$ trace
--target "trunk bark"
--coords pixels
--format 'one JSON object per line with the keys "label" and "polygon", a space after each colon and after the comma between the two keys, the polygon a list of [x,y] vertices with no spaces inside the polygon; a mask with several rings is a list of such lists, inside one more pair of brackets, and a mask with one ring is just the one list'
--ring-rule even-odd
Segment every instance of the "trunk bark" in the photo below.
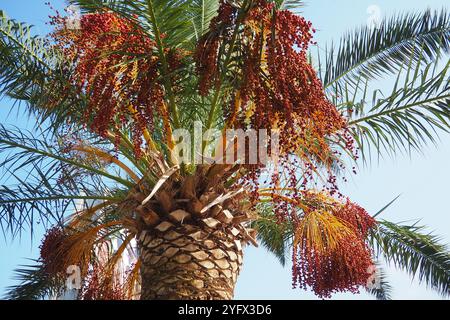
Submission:
{"label": "trunk bark", "polygon": [[[207,300],[215,299],[228,300],[233,298],[235,284],[241,268],[243,255],[240,240],[234,237],[230,230],[225,229],[209,232],[198,226],[187,224],[178,226],[172,225],[167,231],[160,233],[147,231],[141,234],[140,248],[141,252],[141,300],[154,299]],[[165,225],[169,226],[169,222]]]}

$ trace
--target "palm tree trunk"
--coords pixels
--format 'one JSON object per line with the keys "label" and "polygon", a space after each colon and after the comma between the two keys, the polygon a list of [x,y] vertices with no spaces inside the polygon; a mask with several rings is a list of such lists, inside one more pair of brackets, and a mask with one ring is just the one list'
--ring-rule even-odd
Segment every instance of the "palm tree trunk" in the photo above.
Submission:
{"label": "palm tree trunk", "polygon": [[[249,242],[256,245],[254,230],[247,227],[252,217],[247,207],[245,193],[241,190],[230,190],[223,184],[225,173],[231,174],[226,167],[216,165],[198,169],[195,175],[187,177],[172,177],[165,182],[152,201],[137,208],[141,223],[138,245],[140,250],[141,272],[141,299],[197,299],[201,300],[220,299],[233,299],[234,287],[242,265],[243,255],[242,248]],[[142,193],[135,196],[140,200],[144,197]]]}
{"label": "palm tree trunk", "polygon": [[174,226],[163,233],[145,232],[141,235],[140,247],[141,257],[141,299],[194,299],[203,300],[220,299],[227,300],[233,298],[235,284],[242,264],[243,255],[240,242],[227,228],[209,233],[199,226],[187,225]]}

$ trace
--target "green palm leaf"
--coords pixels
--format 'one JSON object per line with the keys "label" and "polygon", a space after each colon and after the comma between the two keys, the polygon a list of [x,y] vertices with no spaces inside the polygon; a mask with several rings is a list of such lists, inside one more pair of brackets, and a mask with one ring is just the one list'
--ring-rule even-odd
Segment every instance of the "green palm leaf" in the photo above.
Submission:
{"label": "green palm leaf", "polygon": [[254,222],[253,226],[257,231],[257,237],[259,242],[271,253],[276,257],[283,266],[285,265],[290,247],[292,242],[293,233],[292,226],[287,221],[284,223],[279,223],[273,213],[272,208],[269,204],[260,204],[258,209],[259,216],[260,218]]}
{"label": "green palm leaf", "polygon": [[61,279],[57,279],[56,277],[51,277],[43,270],[42,265],[39,261],[33,260],[34,264],[32,265],[25,265],[15,270],[15,280],[19,281],[19,284],[8,288],[4,298],[14,300],[40,300],[55,296],[61,293],[61,289],[63,286],[61,283]]}
{"label": "green palm leaf", "polygon": [[204,34],[208,31],[210,23],[213,17],[217,15],[217,11],[219,7],[219,0],[193,0],[190,5],[189,11],[192,18],[192,23],[194,28],[195,34],[195,40],[199,40],[203,34]]}
{"label": "green palm leaf", "polygon": [[32,27],[8,18],[5,13],[0,11],[0,96],[7,96],[20,103],[25,103],[29,112],[36,116],[39,125],[45,122],[50,129],[56,131],[70,119],[75,123],[79,120],[83,109],[84,97],[80,97],[72,88],[68,79],[61,66],[63,58],[59,52],[51,47],[45,38],[33,36]]}
{"label": "green palm leaf", "polygon": [[105,171],[100,168],[96,168],[88,164],[70,158],[65,156],[54,147],[50,145],[45,141],[34,138],[31,132],[27,134],[18,130],[8,130],[2,125],[0,125],[0,152],[16,149],[17,152],[12,157],[8,158],[1,163],[3,167],[9,163],[16,164],[19,159],[24,159],[24,163],[14,169],[17,170],[29,163],[41,160],[53,160],[77,167],[88,172],[102,176],[125,186],[132,187],[133,185],[131,182],[121,177]]}
{"label": "green palm leaf", "polygon": [[274,2],[276,3],[278,7],[282,9],[291,10],[295,11],[304,6],[304,1],[302,0],[275,0]]}
{"label": "green palm leaf", "polygon": [[387,280],[387,275],[385,270],[378,265],[377,264],[376,278],[377,276],[376,283],[377,284],[366,289],[367,292],[372,295],[378,300],[391,300],[392,288],[390,284]]}
{"label": "green palm leaf", "polygon": [[347,109],[350,129],[365,160],[370,159],[371,149],[375,148],[375,153],[379,155],[384,151],[393,154],[397,151],[404,151],[408,153],[412,150],[419,150],[428,141],[434,142],[440,130],[448,133],[450,126],[450,96],[449,92],[450,84],[449,61],[441,70],[437,70],[439,62],[433,62],[422,68],[419,64],[413,69],[405,67],[400,71],[398,77],[393,86],[392,91],[386,94],[378,90],[373,91],[371,102],[366,92],[358,99],[353,97],[349,98],[351,94],[346,91],[341,106],[341,110]]}
{"label": "green palm leaf", "polygon": [[25,24],[17,22],[8,18],[4,12],[0,11],[0,94],[9,96],[16,99],[22,100],[26,100],[30,99],[30,92],[43,85],[49,72],[52,68],[52,64],[58,56],[56,52],[47,49],[45,43],[44,39],[31,35],[31,27]]}
{"label": "green palm leaf", "polygon": [[408,64],[411,60],[416,64],[429,61],[450,50],[450,14],[444,9],[433,12],[428,10],[421,14],[408,14],[396,16],[382,21],[378,28],[362,27],[351,33],[347,33],[340,41],[338,48],[333,47],[327,52],[322,72],[324,85],[329,89],[351,82],[357,82],[359,78],[374,79],[386,74],[390,74],[399,70],[404,64]]}
{"label": "green palm leaf", "polygon": [[380,220],[378,229],[371,234],[371,241],[376,253],[380,256],[384,257],[387,261],[406,271],[413,277],[418,277],[419,282],[424,282],[431,288],[446,296],[450,295],[450,255],[446,246],[441,244],[439,238],[431,234],[423,232],[424,227],[414,225],[402,225],[382,220]]}
{"label": "green palm leaf", "polygon": [[[18,130],[8,130],[0,124],[0,165],[3,175],[0,184],[0,225],[4,233],[8,232],[13,236],[20,235],[25,228],[33,231],[33,227],[36,221],[59,223],[68,213],[72,213],[80,202],[97,200],[102,201],[108,200],[113,202],[123,197],[116,185],[121,185],[125,184],[126,188],[132,185],[129,181],[113,173],[105,171],[102,167],[92,162],[87,162],[81,159],[74,159],[45,142]],[[6,180],[8,185],[1,185]]]}

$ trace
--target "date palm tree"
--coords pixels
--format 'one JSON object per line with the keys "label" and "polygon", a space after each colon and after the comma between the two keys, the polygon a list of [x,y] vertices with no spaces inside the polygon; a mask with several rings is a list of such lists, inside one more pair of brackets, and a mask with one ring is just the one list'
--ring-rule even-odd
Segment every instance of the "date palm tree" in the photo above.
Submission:
{"label": "date palm tree", "polygon": [[[0,94],[25,105],[37,127],[31,132],[0,125],[1,166],[6,178],[0,189],[0,223],[5,235],[17,236],[32,230],[37,219],[52,225],[41,245],[41,258],[17,271],[22,282],[8,291],[9,299],[41,299],[63,292],[69,265],[79,266],[83,282],[80,299],[231,299],[243,259],[243,246],[262,244],[284,264],[292,255],[294,285],[311,288],[323,298],[336,291],[355,291],[367,284],[368,290],[380,299],[388,299],[390,286],[378,271],[379,285],[371,287],[373,261],[385,259],[445,296],[449,295],[449,254],[445,245],[418,225],[397,224],[378,218],[382,210],[369,216],[365,210],[341,196],[334,180],[349,173],[346,168],[369,162],[374,156],[418,149],[450,129],[449,82],[450,16],[446,10],[396,16],[381,22],[377,29],[362,27],[342,37],[339,43],[316,56],[310,47],[311,25],[293,12],[302,4],[298,1],[216,0],[72,0],[83,12],[79,21],[57,16],[51,20],[55,31],[48,37],[33,36],[31,27],[0,14]],[[189,147],[180,151],[179,131],[195,135],[197,120],[202,124],[201,133],[211,129],[278,129],[280,142],[279,161],[266,163],[246,164],[245,160],[224,164],[217,150],[236,149],[235,138],[200,142],[201,163],[181,161],[179,155],[195,157],[199,150]],[[137,247],[138,258],[123,275],[116,268],[125,250]],[[379,79],[391,79],[392,91],[382,92],[374,87]],[[121,245],[112,250],[111,239],[121,238]]]}

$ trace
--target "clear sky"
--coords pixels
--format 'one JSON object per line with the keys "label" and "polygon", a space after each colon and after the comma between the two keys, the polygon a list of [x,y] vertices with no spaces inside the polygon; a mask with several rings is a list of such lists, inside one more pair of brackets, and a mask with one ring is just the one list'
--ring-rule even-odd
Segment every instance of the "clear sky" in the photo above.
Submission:
{"label": "clear sky", "polygon": [[[384,218],[395,222],[419,219],[434,232],[442,237],[443,242],[450,243],[450,207],[448,203],[450,186],[450,135],[442,135],[437,148],[432,146],[424,149],[422,154],[413,154],[412,157],[399,156],[394,159],[385,159],[366,168],[361,169],[359,174],[342,187],[342,192],[372,213],[376,212],[397,195],[402,195],[383,215]],[[368,8],[373,5],[377,6],[383,16],[389,16],[397,12],[420,12],[428,7],[439,9],[450,4],[445,0],[336,0],[314,0],[306,3],[303,13],[313,24],[317,30],[316,39],[321,47],[333,40],[337,41],[344,32],[367,22],[369,17]],[[261,248],[247,248],[242,272],[239,278],[235,294],[237,299],[317,299],[312,293],[301,290],[291,290],[291,266],[281,267],[275,258]],[[0,296],[2,296],[5,288],[14,283],[12,279],[12,270],[20,264],[27,264],[26,258],[36,257],[41,234],[38,229],[32,243],[26,235],[20,240],[0,239]],[[33,24],[37,33],[43,34],[48,31],[45,22],[50,11],[45,4],[46,0],[0,0],[0,9],[6,11],[10,17]],[[388,268],[388,278],[392,285],[394,299],[440,299],[439,295],[415,281],[411,281],[408,275],[393,268]],[[15,112],[10,113],[11,101],[0,100],[0,123],[29,127],[25,118]],[[364,292],[359,295],[341,294],[333,296],[339,299],[372,299]],[[64,0],[52,0],[51,4],[57,8],[64,7]],[[384,81],[378,85],[383,89]]]}

